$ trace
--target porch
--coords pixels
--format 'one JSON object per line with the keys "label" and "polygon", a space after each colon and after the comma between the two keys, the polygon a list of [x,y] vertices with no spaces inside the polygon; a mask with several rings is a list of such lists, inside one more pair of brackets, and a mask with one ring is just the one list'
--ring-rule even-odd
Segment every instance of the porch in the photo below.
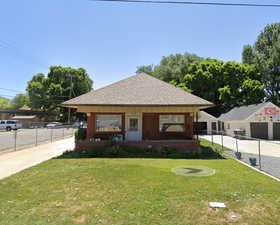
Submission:
{"label": "porch", "polygon": [[126,112],[95,112],[87,113],[87,140],[90,141],[97,142],[110,139],[111,135],[118,136],[120,142],[121,141],[135,142],[157,140],[193,140],[193,134],[194,112]]}

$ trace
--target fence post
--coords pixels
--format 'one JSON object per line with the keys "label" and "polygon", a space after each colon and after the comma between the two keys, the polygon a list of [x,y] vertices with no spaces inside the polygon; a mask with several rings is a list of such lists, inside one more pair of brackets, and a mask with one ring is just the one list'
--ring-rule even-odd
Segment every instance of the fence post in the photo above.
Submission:
{"label": "fence post", "polygon": [[51,143],[53,140],[53,128],[51,128]]}
{"label": "fence post", "polygon": [[260,143],[260,138],[258,141],[258,146],[259,160],[259,169],[262,170],[261,165],[261,156]]}
{"label": "fence post", "polygon": [[211,131],[211,137],[212,147],[214,143],[213,140],[213,131]]}
{"label": "fence post", "polygon": [[223,149],[223,130],[221,133],[221,139],[222,151]]}
{"label": "fence post", "polygon": [[38,142],[38,127],[36,125],[35,138],[35,146],[37,146]]}
{"label": "fence post", "polygon": [[236,135],[235,139],[236,137],[236,149],[238,153],[238,140]]}
{"label": "fence post", "polygon": [[16,149],[17,145],[17,130],[14,130],[14,149],[16,152],[17,147]]}

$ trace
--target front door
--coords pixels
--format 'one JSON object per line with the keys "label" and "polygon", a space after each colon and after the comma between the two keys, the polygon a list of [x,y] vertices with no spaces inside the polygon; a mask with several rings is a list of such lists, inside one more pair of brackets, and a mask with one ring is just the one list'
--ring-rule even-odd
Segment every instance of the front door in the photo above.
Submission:
{"label": "front door", "polygon": [[130,141],[140,141],[141,137],[140,134],[141,136],[140,129],[140,121],[138,116],[129,116],[128,119],[127,136],[127,140]]}

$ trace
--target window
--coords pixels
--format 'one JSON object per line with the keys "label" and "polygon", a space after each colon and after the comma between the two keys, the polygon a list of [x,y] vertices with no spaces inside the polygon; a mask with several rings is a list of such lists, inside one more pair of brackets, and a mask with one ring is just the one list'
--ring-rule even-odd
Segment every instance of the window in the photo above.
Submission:
{"label": "window", "polygon": [[138,119],[136,118],[130,118],[129,121],[129,131],[138,131]]}
{"label": "window", "polygon": [[5,121],[1,121],[0,125],[1,124],[5,124]]}
{"label": "window", "polygon": [[185,119],[184,115],[160,115],[159,118],[159,126],[160,132],[184,132],[185,130]]}
{"label": "window", "polygon": [[120,132],[122,129],[122,120],[121,115],[97,115],[96,118],[96,131],[99,132]]}
{"label": "window", "polygon": [[225,131],[224,121],[223,123],[222,121],[222,131]]}
{"label": "window", "polygon": [[16,124],[16,122],[14,121],[7,121],[7,124]]}

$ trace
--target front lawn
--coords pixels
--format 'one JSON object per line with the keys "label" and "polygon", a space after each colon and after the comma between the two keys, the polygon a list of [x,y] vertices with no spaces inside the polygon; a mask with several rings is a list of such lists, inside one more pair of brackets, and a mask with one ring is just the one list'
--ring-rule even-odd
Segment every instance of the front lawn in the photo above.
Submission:
{"label": "front lawn", "polygon": [[[245,166],[231,159],[197,159],[193,160],[188,159],[84,159],[53,159],[0,181],[0,224],[7,225],[83,224],[126,225],[204,225],[215,224],[219,225],[226,224],[279,224],[280,218],[280,183]],[[179,166],[197,166],[213,168],[216,172],[214,175],[197,177],[181,176],[171,172],[171,168]],[[212,210],[208,208],[208,201],[222,201],[227,205],[227,209]],[[231,214],[236,214],[238,219],[232,219]]]}

